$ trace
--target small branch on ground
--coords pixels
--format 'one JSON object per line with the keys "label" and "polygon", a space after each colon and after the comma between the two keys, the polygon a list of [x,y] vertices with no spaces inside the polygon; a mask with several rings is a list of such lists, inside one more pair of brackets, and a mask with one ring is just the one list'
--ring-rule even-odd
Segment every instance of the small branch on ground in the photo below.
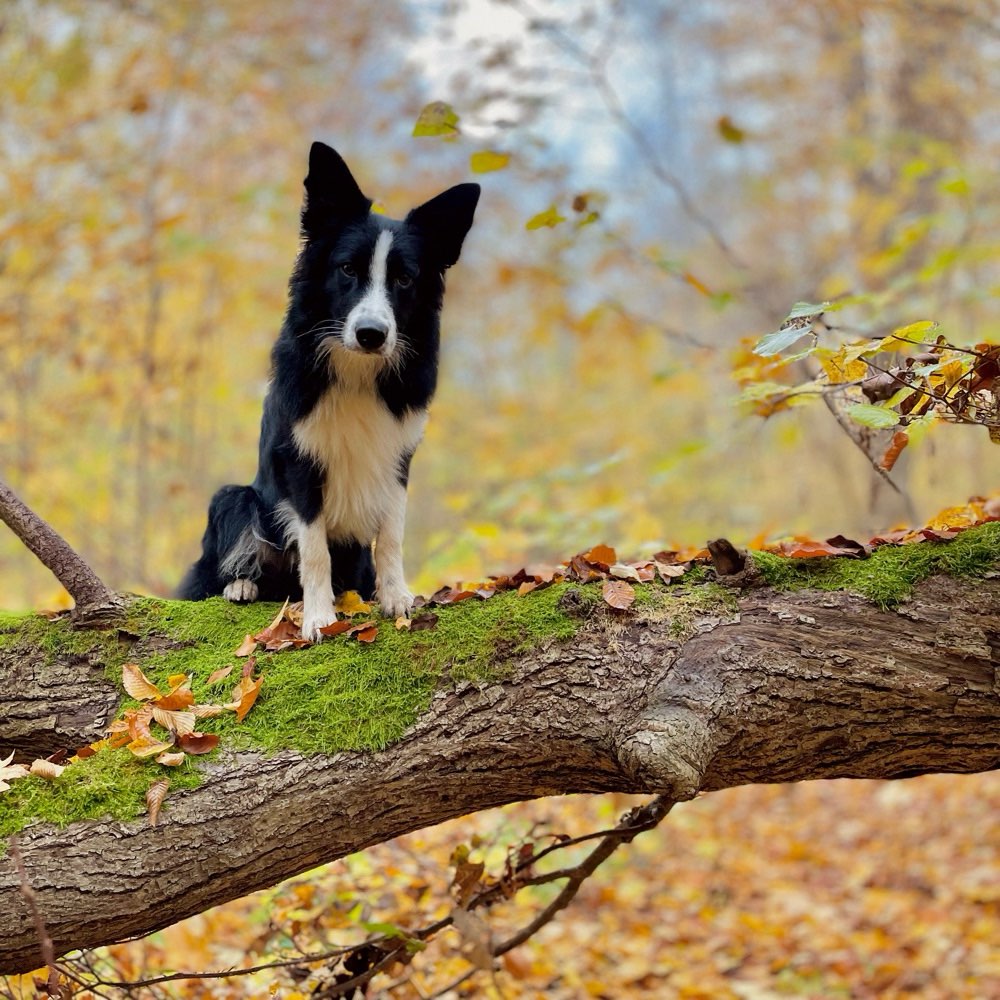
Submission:
{"label": "small branch on ground", "polygon": [[42,962],[48,971],[47,979],[44,986],[46,994],[50,997],[60,997],[64,994],[60,984],[60,974],[55,962],[54,947],[38,905],[37,899],[26,872],[16,836],[10,838],[8,850],[16,872],[20,881],[20,891],[26,902],[32,917],[39,945],[39,954]]}
{"label": "small branch on ground", "polygon": [[0,480],[0,518],[38,559],[53,573],[75,602],[73,617],[79,625],[98,626],[115,623],[122,616],[124,605],[121,597],[108,588],[81,557],[55,530],[23,503],[4,482]]}

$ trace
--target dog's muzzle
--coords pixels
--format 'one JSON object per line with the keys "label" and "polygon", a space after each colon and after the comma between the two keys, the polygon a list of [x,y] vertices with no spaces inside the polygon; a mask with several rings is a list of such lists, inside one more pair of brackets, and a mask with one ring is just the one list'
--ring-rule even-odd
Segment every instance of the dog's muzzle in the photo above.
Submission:
{"label": "dog's muzzle", "polygon": [[359,347],[366,352],[376,352],[380,350],[387,340],[388,330],[380,325],[370,323],[357,329],[356,334],[356,339]]}

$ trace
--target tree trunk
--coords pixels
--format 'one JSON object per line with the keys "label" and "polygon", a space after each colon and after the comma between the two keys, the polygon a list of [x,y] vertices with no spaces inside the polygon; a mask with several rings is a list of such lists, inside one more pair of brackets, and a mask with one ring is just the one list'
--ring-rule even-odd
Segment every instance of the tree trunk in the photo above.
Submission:
{"label": "tree trunk", "polygon": [[[395,836],[479,809],[541,796],[583,792],[665,792],[675,799],[748,783],[843,777],[896,778],[936,771],[971,772],[1000,768],[1000,580],[933,578],[924,582],[898,611],[885,611],[844,592],[746,590],[728,612],[706,611],[680,636],[669,620],[625,616],[523,657],[509,680],[482,686],[466,683],[437,693],[429,709],[401,739],[381,752],[322,755],[236,753],[206,765],[203,786],[171,795],[156,828],[146,820],[29,827],[17,838],[24,868],[57,953],[150,932],[190,915]],[[10,855],[0,858],[0,973],[22,972],[40,966],[39,941]],[[31,705],[30,667],[13,703]]]}

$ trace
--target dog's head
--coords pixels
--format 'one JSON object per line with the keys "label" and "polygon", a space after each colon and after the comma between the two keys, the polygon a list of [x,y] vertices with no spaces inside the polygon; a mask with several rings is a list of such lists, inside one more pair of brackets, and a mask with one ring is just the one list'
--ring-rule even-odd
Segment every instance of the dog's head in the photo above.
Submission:
{"label": "dog's head", "polygon": [[408,322],[421,307],[440,309],[443,271],[456,262],[473,217],[480,192],[479,185],[466,183],[451,188],[410,212],[402,222],[371,212],[372,202],[362,192],[342,158],[331,147],[316,141],[311,148],[302,217],[307,273],[298,276],[311,285],[310,294],[322,314],[323,325],[317,330],[331,347],[391,360],[406,337]]}

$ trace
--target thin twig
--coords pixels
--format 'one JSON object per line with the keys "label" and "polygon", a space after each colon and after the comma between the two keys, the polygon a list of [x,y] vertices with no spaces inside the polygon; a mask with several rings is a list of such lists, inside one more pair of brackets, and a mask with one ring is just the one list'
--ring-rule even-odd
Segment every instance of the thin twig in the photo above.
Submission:
{"label": "thin twig", "polygon": [[55,962],[54,947],[38,904],[37,897],[30,883],[19,847],[18,838],[12,835],[8,850],[19,881],[20,892],[25,900],[32,917],[39,945],[42,962],[49,971],[45,989],[49,996],[59,996],[59,972]]}

